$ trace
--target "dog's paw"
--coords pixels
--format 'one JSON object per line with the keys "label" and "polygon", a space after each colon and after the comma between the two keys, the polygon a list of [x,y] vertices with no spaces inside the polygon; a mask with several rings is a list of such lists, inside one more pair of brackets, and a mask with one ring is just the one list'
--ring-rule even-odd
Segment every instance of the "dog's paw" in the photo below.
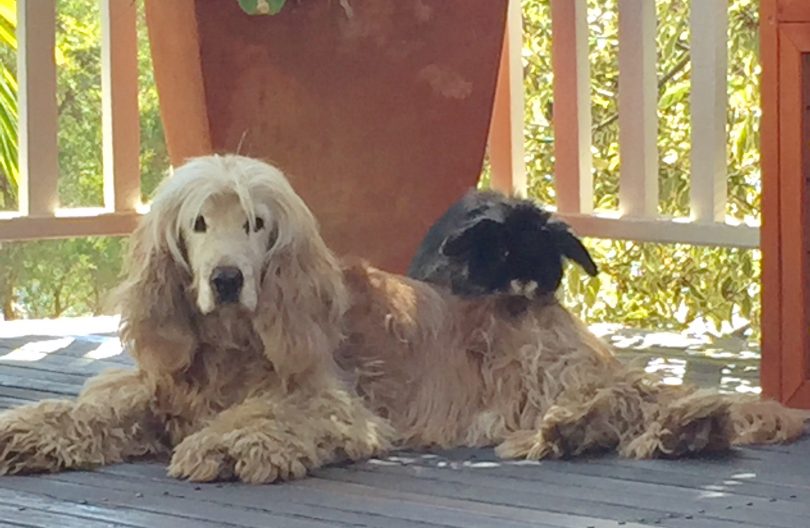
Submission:
{"label": "dog's paw", "polygon": [[174,449],[168,469],[168,475],[175,478],[199,482],[207,482],[219,480],[230,480],[234,478],[233,468],[234,464],[228,455],[227,449],[220,436],[209,432],[201,431],[188,436],[179,444]]}
{"label": "dog's paw", "polygon": [[262,435],[253,434],[244,436],[236,441],[231,448],[230,452],[235,462],[234,469],[236,476],[243,482],[254,484],[261,484],[284,480],[290,480],[304,477],[313,464],[314,455],[307,453],[290,442],[274,442]]}
{"label": "dog's paw", "polygon": [[505,459],[519,459],[538,460],[548,458],[559,458],[563,456],[564,451],[559,443],[552,442],[545,438],[542,432],[531,430],[521,430],[509,434],[504,441],[495,448],[496,455]]}
{"label": "dog's paw", "polygon": [[60,434],[59,424],[49,420],[55,414],[70,409],[66,401],[63,406],[56,405],[63,402],[45,402],[37,407],[25,407],[8,411],[0,415],[0,475],[51,472],[56,472],[71,464],[71,448],[65,435]]}
{"label": "dog's paw", "polygon": [[171,477],[199,482],[206,482],[237,479],[250,484],[263,484],[303,477],[312,465],[313,456],[289,442],[274,441],[262,434],[237,431],[222,435],[203,430],[187,437],[175,449],[167,472]]}

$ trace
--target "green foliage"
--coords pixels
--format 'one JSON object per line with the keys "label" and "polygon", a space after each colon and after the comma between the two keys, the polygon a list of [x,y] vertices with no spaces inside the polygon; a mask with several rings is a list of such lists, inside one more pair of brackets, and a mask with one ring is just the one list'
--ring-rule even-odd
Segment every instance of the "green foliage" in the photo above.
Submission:
{"label": "green foliage", "polygon": [[[590,321],[621,322],[632,325],[682,328],[703,317],[718,325],[736,315],[758,325],[760,260],[758,251],[589,240],[603,273],[592,279],[570,266],[564,292],[566,304]],[[0,245],[0,295],[4,317],[24,316],[37,317],[102,312],[105,293],[118,279],[123,241],[112,238],[93,238]],[[101,203],[100,32],[96,0],[58,0],[60,193],[63,205],[97,205]],[[688,2],[681,0],[657,0],[659,23],[658,33],[660,212],[673,215],[687,215],[689,200],[689,91]],[[760,184],[758,143],[759,103],[757,44],[757,0],[730,0],[729,139],[729,215],[742,219],[758,219]],[[588,0],[593,107],[594,206],[599,209],[616,208],[619,169],[617,107],[618,64],[617,0]],[[551,28],[549,0],[523,0],[525,37],[523,53],[526,96],[525,145],[530,194],[545,203],[554,204],[553,163]],[[163,176],[168,163],[143,22],[139,28],[142,192],[148,196]],[[11,34],[2,6],[15,4],[14,0],[0,0],[0,63],[11,75],[0,80],[0,207],[15,207],[16,160],[9,149],[16,148],[16,131],[4,126],[3,112],[15,124],[16,97],[4,97],[2,82],[8,82],[9,94],[16,93],[14,47],[6,37]],[[269,2],[280,9],[282,2]]]}
{"label": "green foliage", "polygon": [[[599,277],[590,278],[570,266],[564,291],[566,303],[590,322],[620,322],[637,326],[683,328],[701,317],[718,326],[731,321],[733,315],[751,322],[758,329],[760,256],[758,251],[592,240],[588,242],[603,270]],[[657,0],[658,28],[657,37],[659,93],[659,212],[682,217],[689,213],[690,132],[689,127],[689,3],[681,0]],[[759,117],[758,0],[731,0],[729,30],[729,88],[728,215],[747,220],[759,218],[760,180],[758,138]],[[619,155],[617,109],[618,71],[618,0],[589,0],[590,50],[594,184],[594,208],[615,209],[618,205]],[[525,143],[530,195],[545,203],[554,204],[553,163],[551,32],[549,0],[523,0],[524,25]]]}
{"label": "green foliage", "polygon": [[[98,0],[58,0],[57,5],[57,96],[59,127],[59,193],[62,207],[99,206],[103,203],[102,167],[100,14]],[[106,294],[119,280],[124,240],[112,237],[89,238],[0,244],[0,296],[3,318],[28,317],[52,317],[104,312],[107,307]],[[141,153],[142,195],[150,194],[163,176],[169,164],[162,129],[142,9],[139,31],[139,101],[141,109]],[[0,190],[7,188],[14,192],[10,196],[16,200],[17,177],[9,178],[3,164],[10,164],[17,171],[17,154],[9,155],[3,149],[4,141],[16,148],[16,81],[8,97],[14,104],[13,125],[9,131],[3,127],[3,91],[0,83],[0,160]],[[0,64],[14,81],[16,37],[13,46],[4,39],[3,8],[6,3],[14,8],[15,0],[0,0]],[[5,209],[16,208],[16,202],[7,199],[0,204]]]}
{"label": "green foliage", "polygon": [[17,123],[18,119],[17,102],[17,82],[14,74],[15,62],[15,53],[17,48],[16,29],[16,0],[0,0],[0,209],[11,209],[16,207],[16,193],[18,185],[18,176]]}

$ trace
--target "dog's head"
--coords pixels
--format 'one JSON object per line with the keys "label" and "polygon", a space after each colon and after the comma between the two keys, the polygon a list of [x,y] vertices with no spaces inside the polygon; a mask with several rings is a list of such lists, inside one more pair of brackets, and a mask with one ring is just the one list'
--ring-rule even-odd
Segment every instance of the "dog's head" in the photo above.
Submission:
{"label": "dog's head", "polygon": [[441,253],[449,259],[464,264],[465,277],[454,278],[454,289],[462,289],[457,293],[477,295],[496,293],[503,293],[531,297],[556,291],[562,279],[564,258],[570,259],[579,264],[590,275],[597,274],[597,268],[589,253],[582,243],[564,222],[551,218],[550,214],[529,201],[493,195],[489,200],[466,225],[448,236],[441,248]]}
{"label": "dog's head", "polygon": [[[338,264],[321,239],[315,218],[278,169],[258,160],[237,156],[207,156],[192,160],[177,169],[157,189],[150,209],[132,236],[128,278],[122,286],[119,304],[122,315],[122,337],[132,345],[133,353],[141,364],[153,363],[156,369],[175,370],[187,366],[198,343],[199,325],[205,324],[205,317],[221,315],[251,319],[263,340],[271,340],[275,363],[293,360],[285,356],[296,337],[289,332],[319,333],[306,327],[315,318],[325,327],[338,325],[345,299]],[[299,355],[293,362],[303,365],[308,362]]]}

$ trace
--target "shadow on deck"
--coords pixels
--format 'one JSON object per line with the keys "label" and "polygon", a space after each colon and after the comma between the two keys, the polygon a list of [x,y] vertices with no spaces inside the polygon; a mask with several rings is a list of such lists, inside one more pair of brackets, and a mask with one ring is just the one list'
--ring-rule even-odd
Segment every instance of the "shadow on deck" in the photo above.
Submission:
{"label": "shadow on deck", "polygon": [[[654,526],[679,527],[766,527],[795,528],[806,526],[810,513],[810,440],[791,445],[737,450],[724,457],[667,461],[633,461],[601,456],[573,461],[507,462],[496,459],[491,450],[463,449],[439,453],[403,453],[361,464],[330,467],[298,482],[254,487],[237,484],[195,485],[166,478],[163,464],[155,462],[110,466],[97,471],[26,477],[0,477],[0,526],[86,528],[101,526],[154,527],[314,527],[337,526],[372,527],[538,527],[593,528]],[[108,368],[133,364],[122,352],[115,336],[115,318],[90,319],[0,323],[0,407],[8,407],[43,398],[73,396],[87,377]],[[757,392],[757,350],[722,351],[689,337],[620,330],[606,333],[625,359],[641,355],[649,370],[662,372],[670,384],[685,380],[699,385],[720,387],[725,391]]]}

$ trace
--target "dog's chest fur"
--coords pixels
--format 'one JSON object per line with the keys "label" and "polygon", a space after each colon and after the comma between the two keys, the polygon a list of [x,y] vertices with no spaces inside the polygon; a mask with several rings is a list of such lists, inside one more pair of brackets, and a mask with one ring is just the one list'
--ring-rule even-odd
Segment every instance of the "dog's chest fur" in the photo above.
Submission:
{"label": "dog's chest fur", "polygon": [[197,323],[199,343],[191,363],[187,369],[161,378],[158,382],[156,409],[160,409],[171,444],[176,444],[186,436],[200,429],[217,414],[251,397],[280,390],[280,383],[271,363],[264,355],[261,340],[255,332],[249,318],[235,312],[200,317]]}

